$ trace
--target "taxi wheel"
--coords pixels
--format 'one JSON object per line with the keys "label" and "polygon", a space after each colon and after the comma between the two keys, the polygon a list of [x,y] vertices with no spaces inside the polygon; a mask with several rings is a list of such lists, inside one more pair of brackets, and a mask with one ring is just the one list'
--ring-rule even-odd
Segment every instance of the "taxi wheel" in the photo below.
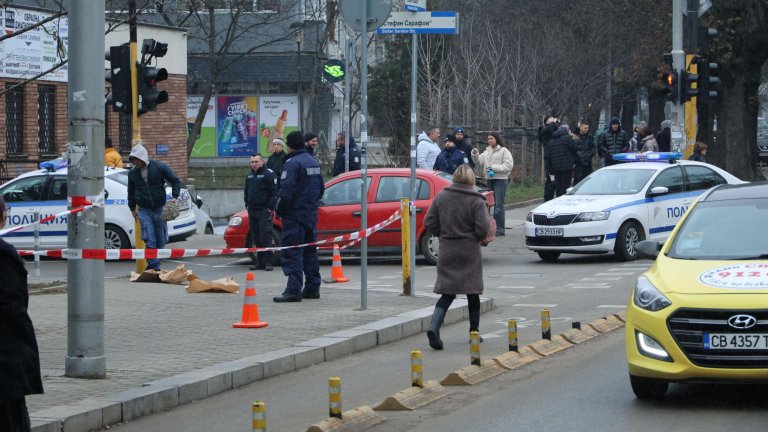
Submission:
{"label": "taxi wheel", "polygon": [[439,245],[439,238],[429,233],[424,233],[421,238],[420,243],[420,251],[426,260],[430,265],[437,265],[437,260]]}
{"label": "taxi wheel", "polygon": [[538,251],[537,253],[542,260],[549,263],[556,262],[561,254],[560,252],[554,251]]}
{"label": "taxi wheel", "polygon": [[618,258],[622,261],[628,261],[636,259],[638,257],[636,247],[637,243],[645,239],[644,232],[641,226],[637,222],[629,221],[623,224],[617,233],[614,251]]}
{"label": "taxi wheel", "polygon": [[643,378],[630,375],[630,383],[633,391],[638,399],[662,399],[664,396],[668,388],[668,382],[645,378]]}
{"label": "taxi wheel", "polygon": [[129,238],[121,228],[113,224],[105,224],[105,249],[130,249],[131,247]]}
{"label": "taxi wheel", "polygon": [[[273,228],[272,234],[273,246],[277,247],[281,246],[280,234],[279,230]],[[275,251],[273,254],[272,265],[275,266],[280,266],[280,251]],[[257,262],[257,253],[249,253],[248,255],[253,262]],[[250,239],[250,235],[248,235],[246,247],[253,247],[253,243]]]}

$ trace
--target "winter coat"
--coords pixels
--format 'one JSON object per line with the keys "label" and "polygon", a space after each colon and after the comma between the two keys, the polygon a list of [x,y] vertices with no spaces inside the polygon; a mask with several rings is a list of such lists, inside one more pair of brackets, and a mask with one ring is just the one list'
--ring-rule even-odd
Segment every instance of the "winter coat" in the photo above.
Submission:
{"label": "winter coat", "polygon": [[27,284],[27,273],[24,262],[12,246],[0,238],[0,401],[8,401],[22,398],[27,395],[43,393],[38,348],[32,322],[27,312],[29,300]]}
{"label": "winter coat", "polygon": [[552,138],[552,136],[558,128],[557,123],[552,123],[539,127],[538,132],[538,139],[543,146],[546,146]]}
{"label": "winter coat", "polygon": [[[612,155],[620,153],[624,151],[628,148],[628,139],[625,131],[620,128],[615,132],[611,127],[601,135],[599,147],[603,154],[605,154],[610,158]],[[609,164],[611,164],[615,161],[609,158]]]}
{"label": "winter coat", "polygon": [[105,149],[105,166],[119,168],[123,168],[123,162],[122,157],[113,147],[109,147]]}
{"label": "winter coat", "polygon": [[690,155],[688,159],[688,160],[702,162],[706,163],[706,156],[702,155],[701,153],[695,152]]}
{"label": "winter coat", "polygon": [[276,206],[277,214],[281,218],[300,222],[312,227],[317,225],[319,202],[323,195],[325,188],[318,161],[304,149],[298,149],[287,155],[279,181],[278,200]]}
{"label": "winter coat", "polygon": [[588,134],[586,135],[576,135],[577,137],[574,141],[576,152],[576,162],[582,166],[591,166],[596,150],[593,137]]}
{"label": "winter coat", "polygon": [[141,145],[137,145],[131,152],[131,156],[140,159],[146,163],[147,175],[147,180],[145,181],[142,175],[140,168],[136,167],[132,168],[128,174],[128,205],[130,210],[134,211],[137,205],[142,208],[155,210],[162,207],[166,202],[166,196],[165,183],[166,181],[171,185],[173,198],[178,198],[180,194],[181,182],[172,171],[165,163],[155,160],[150,160],[145,149]]}
{"label": "winter coat", "polygon": [[559,129],[552,136],[552,138],[545,147],[545,170],[549,173],[572,170],[575,165],[576,157],[576,146],[574,141],[571,137],[567,130]]}
{"label": "winter coat", "polygon": [[[465,138],[461,141],[456,143],[456,148],[464,153],[468,158],[471,154],[472,146],[467,138]],[[467,162],[474,170],[475,163],[469,158]]]}
{"label": "winter coat", "polygon": [[[488,180],[506,180],[512,174],[514,163],[511,153],[508,149],[500,145],[494,147],[488,146],[484,152],[478,155],[472,155],[472,159],[481,171],[483,176]],[[494,176],[489,176],[487,169],[489,166],[494,173]]]}
{"label": "winter coat", "polygon": [[464,152],[455,147],[450,149],[446,148],[437,156],[433,169],[437,171],[445,172],[452,175],[458,167],[463,164],[468,164],[469,160]]}
{"label": "winter coat", "polygon": [[279,178],[286,156],[286,154],[283,150],[279,153],[274,153],[268,157],[266,164],[267,168],[271,169],[275,174]]}
{"label": "winter coat", "polygon": [[[360,170],[361,164],[361,154],[353,138],[350,136],[349,151],[350,149],[349,160],[349,170],[351,171]],[[345,172],[345,147],[341,146],[336,153],[334,161],[332,174],[334,177]]]}
{"label": "winter coat", "polygon": [[642,139],[641,144],[640,152],[649,152],[647,151],[655,152],[659,152],[659,146],[653,134],[651,134]]}
{"label": "winter coat", "polygon": [[656,140],[658,144],[659,152],[667,152],[671,151],[671,132],[670,128],[663,128],[656,136]]}
{"label": "winter coat", "polygon": [[481,243],[485,238],[490,227],[490,217],[484,196],[467,185],[453,184],[437,194],[424,219],[425,230],[439,238],[439,246],[437,268],[437,275],[433,292],[439,294],[483,294],[483,272]]}
{"label": "winter coat", "polygon": [[265,166],[262,166],[258,171],[250,170],[246,178],[244,189],[244,202],[247,209],[257,210],[258,209],[274,209],[278,187],[277,176],[273,171]]}
{"label": "winter coat", "polygon": [[417,146],[417,167],[432,170],[437,157],[441,151],[438,145],[430,139],[426,132],[422,132],[419,136],[419,142]]}

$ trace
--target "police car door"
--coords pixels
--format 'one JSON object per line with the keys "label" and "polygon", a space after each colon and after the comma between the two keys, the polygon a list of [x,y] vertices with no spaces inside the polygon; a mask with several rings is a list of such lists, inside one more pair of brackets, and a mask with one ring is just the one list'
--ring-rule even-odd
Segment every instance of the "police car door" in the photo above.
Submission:
{"label": "police car door", "polygon": [[[685,191],[683,173],[680,165],[675,164],[663,170],[652,182],[647,192],[649,212],[649,239],[666,239],[691,202],[691,194]],[[665,187],[668,191],[662,194],[655,195],[650,192],[657,187]]]}
{"label": "police car door", "polygon": [[[63,175],[51,176],[51,180],[45,192],[41,206],[41,211],[44,217],[50,216],[61,213],[67,210],[67,177]],[[67,216],[60,216],[46,223],[41,226],[41,235],[45,236],[47,245],[51,248],[65,248],[67,245]]]}
{"label": "police car door", "polygon": [[[44,190],[48,177],[44,175],[37,175],[17,179],[5,184],[0,191],[5,199],[8,212],[8,216],[6,228],[33,223],[35,219],[35,213],[40,214]],[[9,233],[3,236],[4,240],[13,245],[18,249],[32,249],[34,244],[34,226],[30,226],[19,231]],[[41,245],[45,244],[41,237]]]}

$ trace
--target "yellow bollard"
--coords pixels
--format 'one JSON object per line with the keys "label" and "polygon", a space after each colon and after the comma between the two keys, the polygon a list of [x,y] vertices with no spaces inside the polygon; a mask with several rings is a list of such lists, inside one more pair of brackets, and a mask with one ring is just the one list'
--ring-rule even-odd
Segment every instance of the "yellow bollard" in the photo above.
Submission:
{"label": "yellow bollard", "polygon": [[265,403],[262,401],[255,401],[252,405],[252,424],[253,432],[267,432],[267,424],[265,410]]}
{"label": "yellow bollard", "polygon": [[509,319],[508,322],[508,329],[509,351],[518,352],[518,344],[517,323],[515,319]]}
{"label": "yellow bollard", "polygon": [[402,279],[403,295],[411,295],[411,275],[410,234],[410,206],[408,198],[402,198],[400,211],[401,217],[400,223],[401,227],[402,275]]}
{"label": "yellow bollard", "polygon": [[411,375],[412,387],[424,388],[423,377],[422,354],[420,350],[412,350],[411,353]]}
{"label": "yellow bollard", "polygon": [[481,366],[480,345],[479,339],[481,334],[477,331],[471,331],[470,334],[470,343],[471,365]]}
{"label": "yellow bollard", "polygon": [[340,377],[336,376],[331,376],[329,379],[329,416],[337,418],[342,420],[341,386]]}
{"label": "yellow bollard", "polygon": [[547,309],[541,309],[541,320],[542,338],[544,339],[551,340],[551,332],[550,315],[550,311]]}

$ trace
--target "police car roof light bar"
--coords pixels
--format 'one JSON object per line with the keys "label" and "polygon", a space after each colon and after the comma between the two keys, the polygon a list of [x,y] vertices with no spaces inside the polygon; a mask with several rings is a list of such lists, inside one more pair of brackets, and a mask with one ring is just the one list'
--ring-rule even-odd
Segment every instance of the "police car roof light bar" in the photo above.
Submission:
{"label": "police car roof light bar", "polygon": [[614,160],[624,162],[645,162],[668,161],[673,162],[682,158],[682,154],[678,152],[646,152],[644,153],[619,153],[612,156]]}
{"label": "police car roof light bar", "polygon": [[39,168],[44,169],[50,172],[53,172],[59,169],[67,167],[68,160],[61,157],[50,161],[46,161],[39,163]]}

